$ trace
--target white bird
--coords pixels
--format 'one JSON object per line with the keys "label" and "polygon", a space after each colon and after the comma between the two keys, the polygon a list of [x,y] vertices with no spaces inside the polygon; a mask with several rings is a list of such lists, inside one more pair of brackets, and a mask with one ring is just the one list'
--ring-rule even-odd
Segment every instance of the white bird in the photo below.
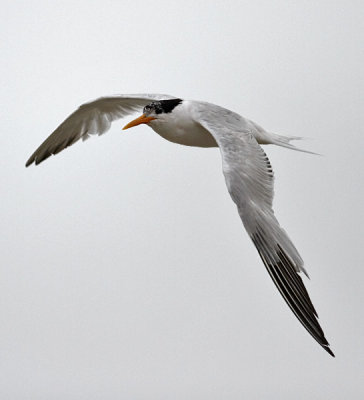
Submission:
{"label": "white bird", "polygon": [[143,109],[143,114],[125,126],[123,130],[141,124],[146,124],[165,139],[182,145],[204,147],[219,147],[222,158],[222,165],[227,187],[233,200],[236,204],[242,221],[273,281],[288,305],[302,324],[312,336],[330,355],[334,355],[317,320],[317,314],[299,274],[302,270],[307,275],[303,265],[303,261],[295,247],[276,219],[272,208],[273,192],[273,172],[268,157],[259,144],[273,144],[296,150],[304,151],[293,146],[290,141],[299,137],[286,137],[268,132],[255,123],[229,110],[207,102],[183,100],[169,95],[149,94],[103,97],[82,105],[65,120],[39,147],[27,161],[26,166],[42,162],[52,154],[56,154],[80,139],[86,140],[90,135],[96,134],[100,135],[106,132],[113,121]]}

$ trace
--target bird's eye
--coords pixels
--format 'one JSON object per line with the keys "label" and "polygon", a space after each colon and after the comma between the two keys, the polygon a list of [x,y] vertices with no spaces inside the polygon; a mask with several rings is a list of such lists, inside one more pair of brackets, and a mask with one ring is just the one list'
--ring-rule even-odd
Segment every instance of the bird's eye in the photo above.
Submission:
{"label": "bird's eye", "polygon": [[144,111],[149,112],[151,111],[151,106],[148,105],[144,107]]}

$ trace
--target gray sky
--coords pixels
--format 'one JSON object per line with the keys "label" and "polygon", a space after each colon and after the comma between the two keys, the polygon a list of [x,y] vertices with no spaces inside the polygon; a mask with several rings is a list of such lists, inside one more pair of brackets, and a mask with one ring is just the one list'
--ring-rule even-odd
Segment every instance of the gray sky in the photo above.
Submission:
{"label": "gray sky", "polygon": [[[229,399],[360,399],[364,394],[363,233],[363,3],[359,1],[195,1],[97,1],[1,2],[1,109],[2,121],[0,178],[2,185],[0,212],[2,229],[0,274],[1,316],[0,398],[5,399]],[[145,126],[124,132],[120,129],[128,120],[116,122],[105,136],[79,143],[37,167],[25,168],[24,163],[37,146],[80,104],[103,95],[143,92],[169,93],[183,98],[210,101],[238,112],[276,133],[311,137],[301,145],[323,154],[324,158],[266,146],[276,177],[274,206],[278,218],[298,248],[312,280],[305,281],[327,337],[337,357],[333,360],[304,330],[277,292],[245,231],[225,186],[218,149],[187,148],[166,142]]]}

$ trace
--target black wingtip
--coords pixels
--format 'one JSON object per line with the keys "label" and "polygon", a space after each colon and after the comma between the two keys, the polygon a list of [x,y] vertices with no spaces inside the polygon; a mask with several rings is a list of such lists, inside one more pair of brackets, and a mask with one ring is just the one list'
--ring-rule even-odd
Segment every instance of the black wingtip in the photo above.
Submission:
{"label": "black wingtip", "polygon": [[32,157],[26,162],[25,167],[28,167],[34,163],[35,167],[36,166],[38,165],[49,157],[50,157],[51,154],[47,154],[49,155],[43,156],[42,158],[35,156],[37,157]]}
{"label": "black wingtip", "polygon": [[331,347],[325,346],[321,346],[334,358],[335,358],[335,354],[333,352],[330,348]]}
{"label": "black wingtip", "polygon": [[274,283],[280,292],[286,302],[303,326],[320,345],[333,357],[335,356],[331,349],[322,329],[317,319],[317,313],[313,305],[301,278],[284,250],[277,244],[278,251],[268,245],[264,237],[260,232],[251,236],[253,241],[264,264]]}

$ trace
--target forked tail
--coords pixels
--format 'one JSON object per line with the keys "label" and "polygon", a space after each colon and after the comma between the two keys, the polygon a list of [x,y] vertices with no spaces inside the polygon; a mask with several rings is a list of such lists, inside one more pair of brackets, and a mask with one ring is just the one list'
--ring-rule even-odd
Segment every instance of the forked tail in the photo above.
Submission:
{"label": "forked tail", "polygon": [[320,155],[321,154],[317,153],[296,147],[296,146],[290,143],[293,140],[300,140],[305,139],[304,137],[290,136],[284,136],[273,133],[269,133],[270,139],[270,143],[273,144],[283,147],[298,151],[316,155]]}

